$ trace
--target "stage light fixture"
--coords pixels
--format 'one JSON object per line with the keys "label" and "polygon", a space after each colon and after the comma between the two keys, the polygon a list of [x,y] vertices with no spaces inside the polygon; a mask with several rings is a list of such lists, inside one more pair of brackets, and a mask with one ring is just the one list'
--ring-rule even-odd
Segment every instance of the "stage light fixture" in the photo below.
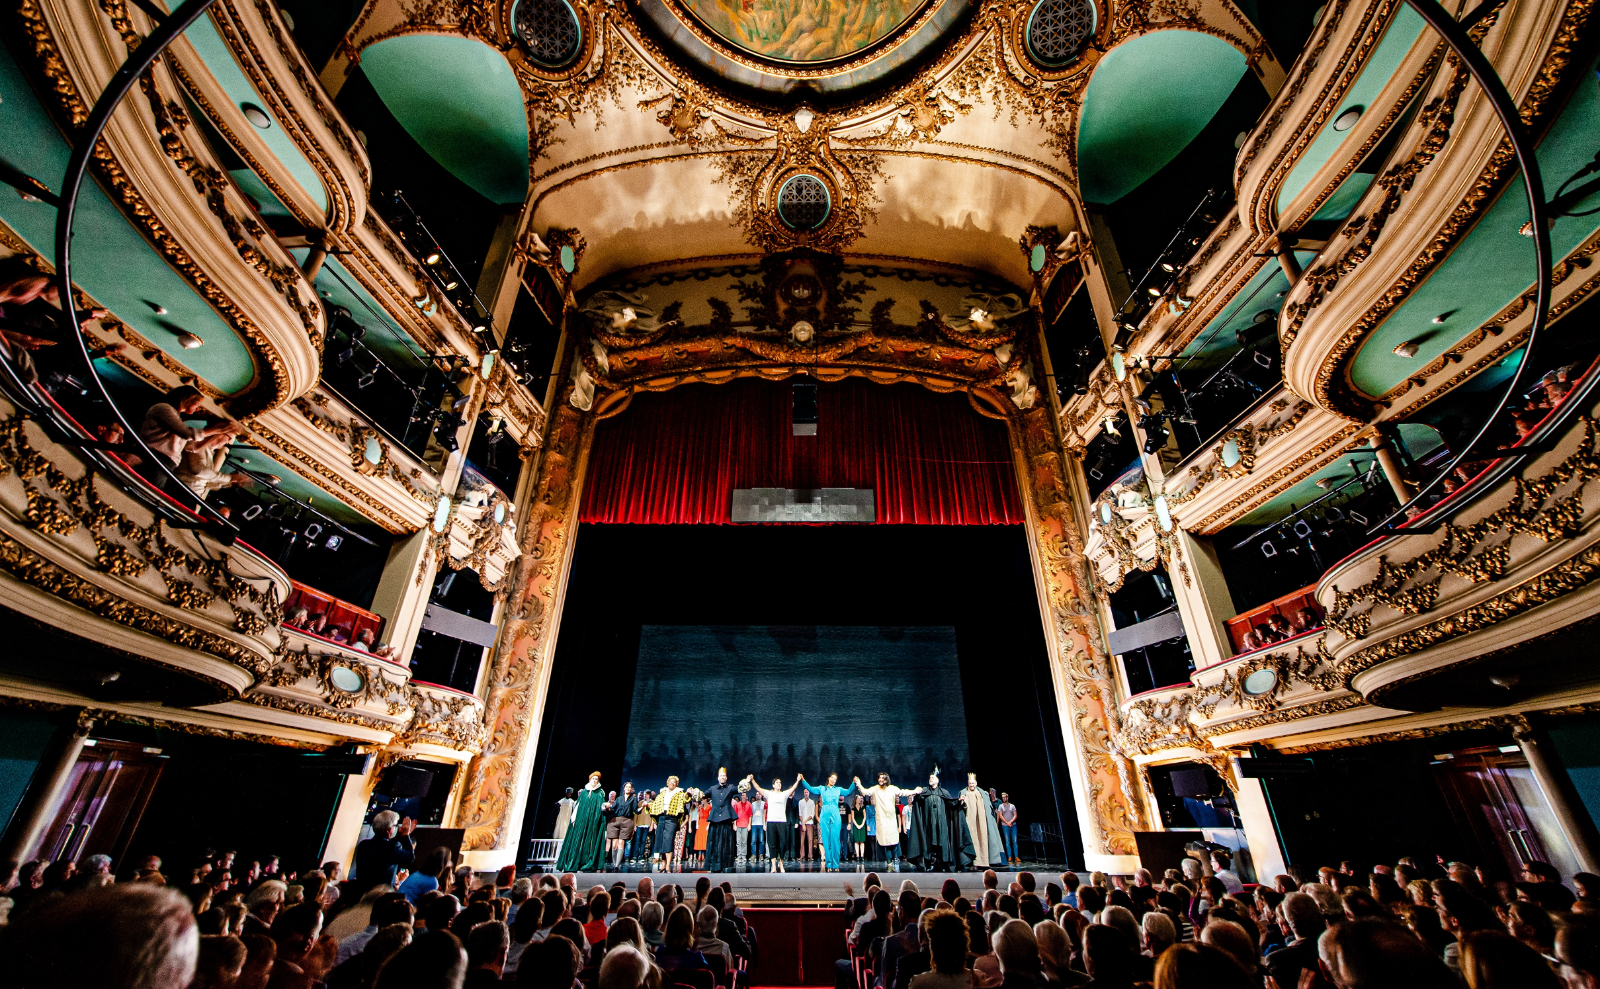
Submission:
{"label": "stage light fixture", "polygon": [[342,536],[335,534],[329,536],[326,541],[325,546],[328,550],[337,550],[341,547],[343,540]]}
{"label": "stage light fixture", "polygon": [[1108,459],[1105,455],[1101,455],[1096,460],[1089,468],[1087,472],[1094,480],[1098,481],[1103,479],[1105,471],[1109,468],[1109,463]]}
{"label": "stage light fixture", "polygon": [[1163,294],[1163,290],[1159,287],[1155,286],[1151,286],[1147,288],[1147,294],[1154,298],[1158,298]]}
{"label": "stage light fixture", "polygon": [[1278,555],[1278,551],[1274,543],[1270,539],[1263,542],[1261,546],[1261,550],[1264,557],[1270,558]]}
{"label": "stage light fixture", "polygon": [[356,382],[356,386],[358,390],[364,390],[375,382],[375,371],[365,371],[359,375]]}
{"label": "stage light fixture", "polygon": [[191,350],[200,348],[204,343],[203,339],[197,335],[189,331],[182,331],[177,334],[178,341],[182,348],[186,350]]}
{"label": "stage light fixture", "polygon": [[1294,524],[1292,528],[1295,535],[1299,538],[1304,539],[1310,536],[1312,532],[1312,526],[1304,519],[1298,519]]}
{"label": "stage light fixture", "polygon": [[315,542],[319,538],[324,527],[319,523],[312,523],[307,525],[304,532],[304,536],[308,544]]}
{"label": "stage light fixture", "polygon": [[1178,267],[1174,262],[1168,261],[1162,261],[1160,267],[1163,271],[1169,274],[1177,273]]}
{"label": "stage light fixture", "polygon": [[427,255],[424,259],[424,263],[430,265],[437,265],[440,261],[442,256],[436,249]]}
{"label": "stage light fixture", "polygon": [[1368,518],[1356,511],[1349,512],[1349,519],[1359,525],[1364,526],[1368,524]]}
{"label": "stage light fixture", "polygon": [[258,504],[252,504],[243,511],[242,516],[246,521],[253,521],[263,513],[263,507]]}
{"label": "stage light fixture", "polygon": [[451,279],[443,288],[447,291],[453,290],[457,287],[459,283],[455,280]]}
{"label": "stage light fixture", "polygon": [[267,518],[275,520],[284,518],[284,505],[275,503],[267,507],[265,513]]}

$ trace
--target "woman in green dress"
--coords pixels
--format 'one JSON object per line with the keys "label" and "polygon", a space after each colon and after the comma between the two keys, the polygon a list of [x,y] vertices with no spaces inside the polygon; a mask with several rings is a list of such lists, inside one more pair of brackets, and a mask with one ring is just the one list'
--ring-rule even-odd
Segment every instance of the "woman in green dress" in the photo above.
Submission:
{"label": "woman in green dress", "polygon": [[856,860],[859,862],[865,860],[865,844],[868,838],[867,829],[867,811],[864,798],[858,794],[854,799],[854,805],[849,816],[849,826]]}
{"label": "woman in green dress", "polygon": [[606,793],[601,787],[601,773],[593,772],[583,790],[579,791],[571,822],[561,846],[556,868],[563,872],[598,872],[602,866],[604,838]]}

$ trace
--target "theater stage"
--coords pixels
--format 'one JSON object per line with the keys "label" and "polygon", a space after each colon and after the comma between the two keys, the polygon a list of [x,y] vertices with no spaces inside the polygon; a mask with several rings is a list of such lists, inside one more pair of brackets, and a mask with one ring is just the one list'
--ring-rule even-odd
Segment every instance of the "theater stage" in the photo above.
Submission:
{"label": "theater stage", "polygon": [[[639,879],[650,876],[658,887],[665,883],[677,883],[692,897],[696,879],[706,875],[715,884],[730,881],[741,905],[778,906],[842,906],[845,895],[845,884],[849,883],[857,896],[863,895],[863,882],[869,870],[835,873],[809,872],[738,872],[718,873],[687,871],[671,873],[629,872],[579,873],[576,888],[581,891],[595,885],[608,887],[619,880],[631,890],[636,889]],[[923,894],[936,897],[945,879],[955,879],[960,885],[962,894],[975,901],[982,897],[982,872],[943,873],[939,872],[892,872],[878,868],[877,874],[891,894],[898,894],[902,881],[910,879]],[[1057,865],[1032,869],[1040,894],[1047,882],[1059,882],[1061,867]],[[1018,873],[1013,871],[997,872],[1000,891],[1005,892]]]}

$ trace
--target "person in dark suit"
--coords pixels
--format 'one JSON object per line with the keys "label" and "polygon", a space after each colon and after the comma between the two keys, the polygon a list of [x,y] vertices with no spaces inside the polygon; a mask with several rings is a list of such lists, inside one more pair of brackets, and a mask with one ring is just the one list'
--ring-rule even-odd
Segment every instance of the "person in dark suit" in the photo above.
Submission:
{"label": "person in dark suit", "polygon": [[893,924],[899,932],[885,938],[878,968],[876,984],[881,987],[891,986],[895,966],[901,956],[915,953],[921,949],[918,932],[918,923],[921,912],[921,897],[916,891],[907,889],[900,894]]}
{"label": "person in dark suit", "polygon": [[1285,895],[1278,908],[1280,925],[1289,928],[1284,933],[1294,938],[1288,944],[1267,954],[1265,960],[1268,971],[1279,986],[1298,986],[1302,968],[1318,969],[1318,939],[1326,927],[1326,922],[1315,899],[1301,891]]}
{"label": "person in dark suit", "polygon": [[913,953],[902,955],[899,959],[885,984],[887,989],[907,989],[911,981],[917,976],[933,970],[930,935],[934,923],[942,909],[923,909],[917,927],[919,950]]}
{"label": "person in dark suit", "polygon": [[410,868],[415,858],[412,835],[416,822],[409,818],[402,819],[393,810],[383,810],[371,818],[374,836],[358,843],[354,857],[355,870],[350,882],[350,897],[356,900],[373,886],[383,884],[394,886],[397,870],[403,867]]}

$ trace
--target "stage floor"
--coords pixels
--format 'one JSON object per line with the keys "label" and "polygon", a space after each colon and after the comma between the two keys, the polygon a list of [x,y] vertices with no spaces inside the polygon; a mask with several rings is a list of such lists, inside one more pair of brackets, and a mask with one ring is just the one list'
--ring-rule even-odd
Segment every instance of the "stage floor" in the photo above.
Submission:
{"label": "stage floor", "polygon": [[[703,875],[718,884],[725,880],[731,883],[741,905],[813,905],[840,906],[845,898],[845,884],[849,883],[857,896],[863,895],[863,881],[868,872],[875,872],[892,893],[898,893],[902,881],[910,879],[923,894],[936,896],[945,879],[956,879],[964,896],[976,900],[983,895],[983,874],[980,870],[957,873],[903,871],[895,873],[880,865],[877,869],[848,867],[842,872],[801,871],[792,867],[789,872],[739,871],[717,873],[688,869],[675,873],[650,872],[647,868],[624,872],[579,873],[576,881],[579,890],[622,882],[631,890],[636,888],[639,879],[650,876],[658,887],[665,882],[679,884],[691,895],[696,880]],[[1047,882],[1058,882],[1063,869],[1059,864],[1023,864],[1034,874],[1040,893]],[[1016,870],[996,871],[1002,893],[1016,878]],[[542,870],[532,869],[529,874],[539,874]]]}

